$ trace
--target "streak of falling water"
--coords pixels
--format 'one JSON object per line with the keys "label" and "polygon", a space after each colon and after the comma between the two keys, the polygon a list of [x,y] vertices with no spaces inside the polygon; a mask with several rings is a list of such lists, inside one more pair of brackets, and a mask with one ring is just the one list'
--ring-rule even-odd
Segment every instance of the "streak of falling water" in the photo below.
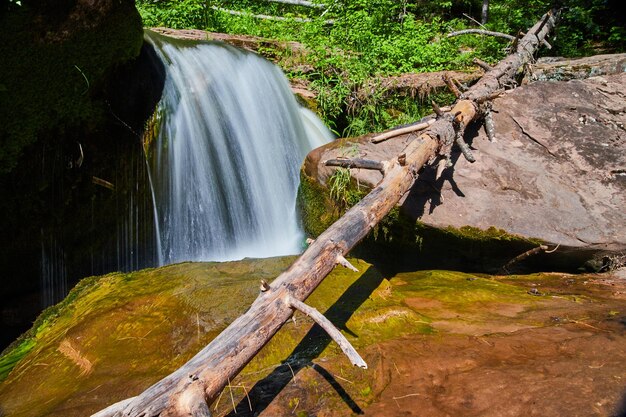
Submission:
{"label": "streak of falling water", "polygon": [[297,253],[300,249],[303,236],[297,217],[295,200],[299,179],[299,168],[308,151],[331,140],[331,134],[315,116],[298,105],[283,74],[277,67],[257,56],[219,43],[195,43],[184,45],[172,43],[157,35],[148,33],[146,37],[155,47],[166,68],[165,86],[159,109],[161,120],[159,134],[148,155],[154,188],[161,240],[163,262],[169,263],[187,260],[229,260],[247,257],[263,257]]}

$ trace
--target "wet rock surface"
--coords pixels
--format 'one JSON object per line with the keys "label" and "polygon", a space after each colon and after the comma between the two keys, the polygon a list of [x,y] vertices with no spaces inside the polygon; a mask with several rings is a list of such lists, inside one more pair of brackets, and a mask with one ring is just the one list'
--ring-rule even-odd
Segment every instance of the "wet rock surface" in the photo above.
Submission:
{"label": "wet rock surface", "polygon": [[[606,251],[615,253],[626,249],[626,122],[626,73],[565,82],[536,82],[507,92],[493,101],[496,142],[489,142],[481,126],[467,132],[466,139],[470,142],[477,160],[473,164],[453,153],[454,166],[447,169],[439,180],[435,181],[435,167],[427,167],[421,173],[414,187],[401,202],[402,213],[436,228],[471,226],[483,229],[494,227],[516,235],[561,245],[560,253],[587,251],[585,256]],[[339,157],[383,160],[396,157],[416,134],[409,134],[390,139],[377,145],[370,143],[372,135],[331,144],[313,151],[305,161],[304,174],[320,184],[327,184],[335,169],[323,166],[322,161]],[[352,169],[352,174],[360,185],[373,186],[381,179],[381,174],[375,171]]]}
{"label": "wet rock surface", "polygon": [[[575,275],[558,273],[511,276],[494,276],[444,271],[408,272],[387,276],[365,261],[350,260],[361,272],[336,269],[306,302],[325,314],[346,336],[368,363],[368,370],[352,367],[340,350],[309,318],[297,313],[222,394],[212,407],[213,415],[245,415],[348,416],[356,414],[383,416],[524,416],[528,415],[559,416],[619,415],[626,388],[626,282],[619,271],[614,274]],[[30,336],[0,358],[0,370],[6,369],[8,357],[18,360],[0,387],[0,414],[23,416],[84,416],[139,392],[178,367],[248,307],[257,294],[259,279],[270,280],[291,263],[293,257],[221,263],[187,263],[128,274],[113,274],[84,281],[64,303],[38,320]]]}

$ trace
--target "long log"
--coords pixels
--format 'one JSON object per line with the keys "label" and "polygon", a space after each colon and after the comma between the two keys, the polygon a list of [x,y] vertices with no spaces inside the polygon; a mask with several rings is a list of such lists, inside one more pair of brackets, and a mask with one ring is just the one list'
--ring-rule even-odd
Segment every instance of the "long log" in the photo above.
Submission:
{"label": "long log", "polygon": [[548,12],[518,43],[517,52],[505,59],[490,71],[474,86],[463,94],[450,112],[445,114],[407,146],[398,157],[388,161],[383,179],[374,189],[317,238],[295,262],[271,284],[263,283],[258,297],[247,312],[238,318],[210,343],[183,366],[135,397],[110,406],[94,415],[98,417],[121,416],[177,416],[204,415],[205,407],[196,403],[201,400],[210,405],[225,387],[261,349],[294,313],[294,300],[304,301],[338,264],[344,264],[344,257],[397,203],[413,184],[420,169],[435,155],[455,140],[459,126],[464,126],[480,117],[479,107],[486,99],[505,86],[511,84],[518,69],[531,60],[534,51],[555,24],[555,16]]}
{"label": "long log", "polygon": [[[249,16],[258,19],[264,20],[285,21],[292,21],[300,23],[309,23],[314,21],[314,19],[307,18],[293,17],[287,18],[287,17],[267,15],[261,14],[253,14],[245,12],[228,9],[216,6],[210,6],[211,9],[217,11],[225,13],[236,16],[242,16],[244,17]],[[329,25],[333,25],[335,21],[331,19],[327,20],[324,20],[324,24]]]}

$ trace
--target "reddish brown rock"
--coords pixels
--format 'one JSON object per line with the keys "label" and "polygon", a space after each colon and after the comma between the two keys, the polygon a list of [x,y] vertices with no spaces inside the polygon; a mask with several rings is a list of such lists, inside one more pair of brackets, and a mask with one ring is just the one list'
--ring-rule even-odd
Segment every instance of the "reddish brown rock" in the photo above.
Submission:
{"label": "reddish brown rock", "polygon": [[[494,101],[494,118],[496,126],[496,141],[492,143],[478,126],[467,134],[477,160],[473,165],[453,152],[454,166],[446,170],[441,180],[435,181],[435,167],[427,168],[420,175],[412,191],[401,201],[403,212],[412,218],[438,228],[471,226],[483,229],[494,227],[516,235],[561,245],[561,251],[586,249],[589,253],[618,252],[626,250],[626,104],[626,73],[566,82],[537,82],[507,92]],[[304,173],[325,185],[335,168],[323,166],[322,161],[338,157],[356,157],[381,160],[396,157],[411,138],[410,134],[397,137],[375,145],[369,142],[372,135],[330,144],[311,153],[305,162]],[[360,184],[371,186],[381,180],[380,172],[351,169]]]}

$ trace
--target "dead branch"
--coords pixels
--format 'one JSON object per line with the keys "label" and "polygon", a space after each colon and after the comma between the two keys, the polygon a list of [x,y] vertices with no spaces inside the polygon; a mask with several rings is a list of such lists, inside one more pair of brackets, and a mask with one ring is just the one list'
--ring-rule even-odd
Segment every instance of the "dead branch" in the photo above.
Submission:
{"label": "dead branch", "polygon": [[348,168],[355,168],[375,170],[379,171],[384,172],[385,168],[385,164],[379,161],[364,159],[357,158],[353,159],[332,159],[324,161],[325,166],[332,166]]}
{"label": "dead branch", "polygon": [[492,69],[492,66],[485,62],[477,58],[474,58],[472,62],[481,68],[486,72]]}
{"label": "dead branch", "polygon": [[447,35],[447,37],[452,37],[467,34],[477,34],[491,36],[504,38],[512,41],[516,38],[514,36],[499,32],[495,32],[486,30],[478,29],[467,29],[463,30],[452,32]]}
{"label": "dead branch", "polygon": [[454,95],[457,99],[461,97],[462,94],[457,85],[454,81],[452,77],[450,77],[446,74],[445,73],[442,77],[442,78],[444,82],[447,86],[448,88]]}
{"label": "dead branch", "polygon": [[367,364],[356,351],[350,343],[333,324],[317,310],[296,299],[289,297],[287,301],[290,306],[313,319],[339,346],[343,352],[350,360],[353,365],[367,370]]}
{"label": "dead branch", "polygon": [[312,8],[325,9],[327,5],[323,4],[315,3],[305,0],[263,0],[266,1],[280,3],[285,4],[296,5],[304,7]]}
{"label": "dead branch", "polygon": [[379,143],[391,138],[394,137],[418,131],[423,130],[431,126],[435,122],[435,118],[424,122],[398,129],[394,129],[376,136],[371,139],[371,143]]}
{"label": "dead branch", "polygon": [[[287,21],[292,21],[300,23],[304,23],[313,22],[314,19],[294,17],[290,18],[260,14],[255,14],[223,8],[216,6],[211,6],[211,9],[221,12],[236,16],[249,16],[258,19],[264,20]],[[335,23],[334,20],[325,20],[324,24],[328,25],[332,25]]]}
{"label": "dead branch", "polygon": [[547,245],[540,245],[529,250],[519,255],[512,259],[503,266],[500,271],[501,274],[509,274],[509,268],[515,264],[524,260],[530,257],[539,253],[545,253],[549,254],[555,252],[561,244],[557,244],[551,251]]}

